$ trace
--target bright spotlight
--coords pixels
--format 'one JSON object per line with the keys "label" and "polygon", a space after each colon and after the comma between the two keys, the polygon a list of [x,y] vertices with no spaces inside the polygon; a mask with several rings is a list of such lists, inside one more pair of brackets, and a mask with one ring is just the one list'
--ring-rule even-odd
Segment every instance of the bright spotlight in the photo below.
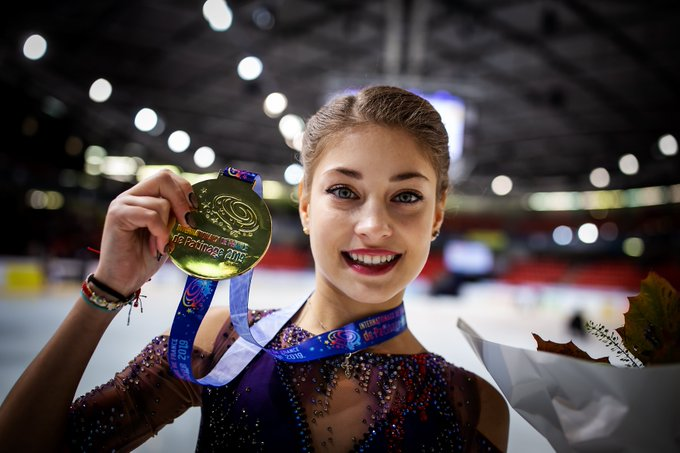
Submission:
{"label": "bright spotlight", "polygon": [[495,194],[500,196],[504,196],[510,193],[512,189],[513,185],[512,180],[508,176],[504,175],[499,175],[492,180],[491,185],[492,190]]}
{"label": "bright spotlight", "polygon": [[280,132],[286,140],[293,140],[294,137],[301,132],[303,132],[305,127],[304,120],[300,116],[293,114],[287,114],[280,119],[279,124],[279,130]]}
{"label": "bright spotlight", "polygon": [[215,153],[213,149],[207,146],[204,146],[197,149],[194,154],[194,161],[197,166],[201,168],[206,168],[213,164],[215,160]]}
{"label": "bright spotlight", "polygon": [[188,133],[182,130],[177,130],[169,135],[168,140],[168,146],[173,152],[180,153],[185,151],[189,147],[190,143],[190,137]]}
{"label": "bright spotlight", "polygon": [[273,92],[266,97],[263,108],[266,115],[271,118],[275,118],[279,116],[287,108],[288,102],[286,96],[281,93]]}
{"label": "bright spotlight", "polygon": [[229,29],[233,20],[233,13],[224,0],[207,0],[204,4],[202,10],[204,17],[213,31],[225,31]]}
{"label": "bright spotlight", "polygon": [[136,115],[134,121],[135,126],[141,131],[148,132],[155,128],[158,122],[158,117],[155,111],[149,108],[141,108]]}
{"label": "bright spotlight", "polygon": [[627,154],[622,156],[619,160],[619,167],[622,173],[629,175],[633,175],[639,172],[639,163],[637,158],[632,154]]}
{"label": "bright spotlight", "polygon": [[100,103],[107,101],[110,97],[112,93],[112,87],[111,83],[107,80],[103,78],[99,78],[92,83],[89,90],[89,96],[92,101]]}
{"label": "bright spotlight", "polygon": [[598,235],[598,229],[596,225],[592,223],[585,223],[579,227],[577,234],[579,239],[583,242],[587,244],[591,244],[597,241]]}
{"label": "bright spotlight", "polygon": [[303,167],[299,164],[296,163],[289,165],[286,169],[284,173],[284,179],[288,184],[293,185],[297,185],[302,180],[303,176]]}
{"label": "bright spotlight", "polygon": [[240,78],[244,80],[249,81],[257,79],[261,74],[263,70],[263,66],[262,61],[258,58],[254,56],[248,56],[240,61],[237,68],[237,72]]}
{"label": "bright spotlight", "polygon": [[47,48],[47,43],[45,39],[41,35],[37,34],[33,34],[26,39],[23,46],[23,53],[25,57],[31,60],[38,60],[44,56],[46,52]]}
{"label": "bright spotlight", "polygon": [[610,182],[610,177],[609,173],[605,168],[599,167],[591,171],[590,176],[590,181],[592,185],[598,188],[603,188],[608,186]]}
{"label": "bright spotlight", "polygon": [[661,153],[667,156],[671,156],[677,154],[678,150],[678,143],[676,139],[673,135],[667,134],[659,138],[658,145],[659,149]]}

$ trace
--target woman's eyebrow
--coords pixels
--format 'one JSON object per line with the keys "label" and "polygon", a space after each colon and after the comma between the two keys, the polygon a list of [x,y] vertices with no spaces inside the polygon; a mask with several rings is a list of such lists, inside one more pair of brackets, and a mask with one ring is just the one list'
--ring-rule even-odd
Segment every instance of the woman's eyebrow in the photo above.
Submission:
{"label": "woman's eyebrow", "polygon": [[[429,181],[427,177],[421,173],[417,172],[405,172],[392,176],[390,179],[391,182],[397,182],[417,178],[423,179]],[[351,178],[359,180],[363,179],[363,174],[358,171],[343,167],[339,167],[328,170],[326,173],[332,173],[336,172]]]}
{"label": "woman's eyebrow", "polygon": [[401,173],[394,176],[390,178],[390,182],[395,182],[407,180],[417,178],[423,179],[427,181],[429,181],[429,180],[426,176],[421,173],[417,172],[407,172],[405,173]]}
{"label": "woman's eyebrow", "polygon": [[325,172],[326,173],[339,173],[346,176],[351,178],[360,180],[363,179],[363,174],[358,171],[343,167],[339,167],[335,168],[332,168]]}

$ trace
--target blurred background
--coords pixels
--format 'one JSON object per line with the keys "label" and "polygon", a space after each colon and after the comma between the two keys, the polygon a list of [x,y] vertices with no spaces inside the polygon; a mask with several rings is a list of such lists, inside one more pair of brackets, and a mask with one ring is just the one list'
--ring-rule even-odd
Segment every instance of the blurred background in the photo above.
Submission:
{"label": "blurred background", "polygon": [[[260,266],[262,294],[254,290],[251,306],[277,306],[307,295],[312,260],[298,221],[295,194],[300,175],[298,152],[306,119],[331,96],[376,83],[394,84],[426,96],[441,113],[450,135],[452,192],[442,233],[421,276],[410,289],[414,322],[432,349],[488,377],[456,331],[454,318],[465,315],[482,334],[499,341],[534,348],[531,331],[557,341],[581,336],[584,319],[620,326],[628,297],[637,293],[641,279],[654,270],[680,289],[680,59],[680,3],[673,0],[628,1],[599,0],[335,1],[285,0],[189,2],[164,0],[128,2],[102,0],[95,2],[11,2],[0,19],[0,86],[1,100],[0,199],[6,215],[5,239],[0,246],[0,353],[2,397],[77,296],[78,283],[94,267],[104,216],[110,199],[150,173],[167,167],[194,181],[215,176],[226,165],[260,173],[274,224],[271,247]],[[127,346],[106,349],[82,385],[88,388],[119,369],[149,339],[149,331],[133,325],[121,331]],[[169,264],[147,291],[148,304],[180,294],[182,279]],[[513,451],[551,451],[514,413],[511,446]],[[153,318],[143,315],[155,335],[172,321],[167,310]],[[161,449],[163,434],[144,449]],[[165,444],[184,451],[176,439]]]}

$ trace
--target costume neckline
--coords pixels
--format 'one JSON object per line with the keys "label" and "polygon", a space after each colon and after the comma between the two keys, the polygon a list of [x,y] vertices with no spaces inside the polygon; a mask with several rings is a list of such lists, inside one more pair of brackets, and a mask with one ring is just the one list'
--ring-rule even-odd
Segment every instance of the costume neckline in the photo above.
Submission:
{"label": "costume neckline", "polygon": [[[400,353],[378,352],[372,351],[367,349],[363,349],[352,353],[351,356],[365,355],[369,356],[390,357],[415,358],[419,356],[426,356],[441,357],[440,355],[427,350],[422,352],[412,353]],[[280,341],[286,330],[291,329],[301,332],[307,337],[305,339],[311,338],[317,335],[309,331],[292,322],[283,327],[276,337]],[[345,353],[334,358],[343,359],[346,355]],[[292,343],[287,346],[295,346],[305,340],[298,341],[298,343],[292,344]],[[329,357],[330,360],[334,357]]]}

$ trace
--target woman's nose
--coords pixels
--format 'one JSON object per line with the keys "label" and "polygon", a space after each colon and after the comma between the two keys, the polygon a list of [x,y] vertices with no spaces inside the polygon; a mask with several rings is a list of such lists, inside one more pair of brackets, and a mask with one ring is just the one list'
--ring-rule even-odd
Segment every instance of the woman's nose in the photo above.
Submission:
{"label": "woman's nose", "polygon": [[377,202],[367,202],[358,213],[358,218],[355,225],[355,233],[362,236],[373,239],[378,239],[390,236],[392,232],[391,220],[388,212],[385,206]]}

